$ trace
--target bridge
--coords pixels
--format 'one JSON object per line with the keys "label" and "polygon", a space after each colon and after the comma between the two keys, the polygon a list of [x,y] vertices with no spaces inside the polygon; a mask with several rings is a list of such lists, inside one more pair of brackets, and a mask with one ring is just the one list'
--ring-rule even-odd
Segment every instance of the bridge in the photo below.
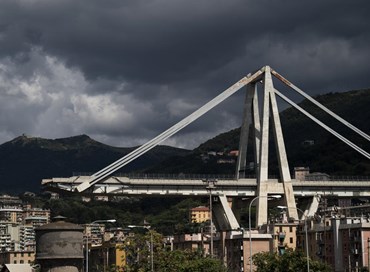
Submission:
{"label": "bridge", "polygon": [[[279,195],[283,197],[282,202],[287,208],[289,217],[298,219],[296,204],[296,197],[311,198],[311,204],[306,211],[306,215],[313,215],[317,208],[321,195],[330,195],[340,197],[370,197],[370,178],[349,181],[343,178],[333,178],[329,180],[296,180],[291,178],[280,121],[276,98],[278,96],[323,128],[370,160],[370,154],[317,119],[276,89],[273,83],[272,76],[313,103],[328,114],[370,142],[370,136],[346,121],[309,96],[281,75],[266,65],[254,73],[246,76],[200,108],[170,128],[117,161],[90,176],[77,176],[66,178],[43,179],[42,185],[54,190],[84,194],[132,195],[161,196],[212,196],[218,200],[220,206],[216,206],[215,213],[219,226],[224,229],[238,229],[239,225],[233,212],[228,202],[233,198],[257,198],[257,225],[260,226],[267,222],[268,198],[272,195]],[[169,178],[163,177],[159,178],[119,176],[112,175],[126,165],[190,124],[236,92],[246,85],[246,92],[241,130],[238,159],[235,176],[227,179],[220,177]],[[277,152],[280,177],[272,179],[268,177],[269,146],[269,136],[270,120],[273,133],[273,138]],[[256,178],[247,178],[245,174],[248,139],[249,133],[253,133],[254,160],[256,166]],[[262,99],[258,98],[258,92],[262,92]]]}
{"label": "bridge", "polygon": [[[204,174],[204,178],[195,178],[168,177],[164,176],[158,177],[154,177],[142,175],[133,176],[112,176],[106,179],[102,182],[94,186],[93,190],[85,192],[88,195],[92,194],[97,195],[121,195],[140,196],[144,195],[149,196],[208,196],[209,192],[207,180],[211,180]],[[340,197],[370,197],[370,177],[359,178],[355,177],[334,177],[329,180],[304,180],[304,181],[292,179],[292,183],[295,197],[313,197],[319,195],[328,195]],[[242,198],[256,196],[257,188],[257,178],[226,179],[214,175],[211,179],[216,181],[213,195],[223,195],[229,197],[238,197]],[[60,178],[44,179],[41,184],[48,187],[49,190],[60,192],[74,192],[79,185],[83,183],[91,180],[91,176],[75,176],[67,178]],[[282,183],[277,179],[269,179],[269,194],[284,194]]]}

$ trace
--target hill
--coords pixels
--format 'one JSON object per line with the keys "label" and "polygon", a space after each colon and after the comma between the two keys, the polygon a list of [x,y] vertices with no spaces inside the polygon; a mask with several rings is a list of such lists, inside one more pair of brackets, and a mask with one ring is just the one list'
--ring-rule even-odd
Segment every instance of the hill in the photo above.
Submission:
{"label": "hill", "polygon": [[[294,108],[289,108],[283,111],[280,115],[289,164],[291,168],[298,166],[309,166],[312,172],[324,172],[334,175],[370,175],[370,161],[358,153],[305,116]],[[203,143],[190,154],[184,157],[173,158],[169,161],[165,160],[158,166],[147,170],[151,172],[177,173],[180,171],[184,173],[214,173],[233,174],[235,170],[235,163],[219,163],[222,156],[210,156],[206,161],[200,158],[211,151],[227,154],[230,150],[238,150],[240,129],[238,128],[219,135]],[[370,89],[338,93],[330,93],[315,97],[315,99],[340,116],[366,133],[370,135]],[[303,100],[299,105],[317,118],[349,139],[368,152],[370,151],[370,143],[350,130],[307,100]],[[273,141],[270,145],[270,174],[275,176],[278,172],[276,167],[277,163],[274,145]],[[253,147],[248,146],[249,153],[246,161],[253,161]],[[253,168],[249,174],[254,174]]]}
{"label": "hill", "polygon": [[[110,146],[95,141],[86,135],[52,140],[32,137],[22,136],[0,145],[0,179],[2,186],[1,193],[17,193],[27,191],[38,192],[40,188],[40,182],[43,178],[60,177],[68,177],[78,173],[83,174],[90,174],[99,170],[120,158],[136,147],[122,148]],[[309,166],[312,172],[324,172],[334,175],[365,175],[370,176],[370,161],[356,152],[293,108],[288,108],[280,114],[290,168],[301,166]],[[198,174],[235,174],[235,163],[231,162],[237,158],[227,156],[229,151],[238,149],[240,129],[236,129],[219,135],[207,141],[192,151],[165,146],[158,146],[122,169],[122,172],[168,173],[177,174],[183,173]],[[370,90],[359,90],[342,93],[331,93],[315,97],[318,101],[366,133],[370,135]],[[348,138],[367,151],[370,152],[370,142],[358,136],[309,102],[305,100],[299,104],[316,117]],[[270,174],[277,174],[274,143],[271,143]],[[248,161],[253,161],[253,152],[249,152]],[[219,152],[217,156],[207,156],[209,152]],[[249,174],[253,174],[255,170],[251,169]],[[250,145],[248,150],[254,150]]]}
{"label": "hill", "polygon": [[[78,136],[53,140],[33,137],[28,137],[23,135],[1,145],[0,146],[0,179],[2,187],[1,191],[7,193],[16,193],[26,191],[38,192],[40,189],[40,183],[43,178],[60,177],[67,177],[77,173],[93,173],[99,170],[133,150],[135,148],[122,148],[114,147],[97,142],[86,135],[82,135]],[[181,156],[190,152],[187,150],[165,146],[158,146],[131,164],[121,170],[127,172],[137,171],[148,167],[157,162],[173,156]]]}

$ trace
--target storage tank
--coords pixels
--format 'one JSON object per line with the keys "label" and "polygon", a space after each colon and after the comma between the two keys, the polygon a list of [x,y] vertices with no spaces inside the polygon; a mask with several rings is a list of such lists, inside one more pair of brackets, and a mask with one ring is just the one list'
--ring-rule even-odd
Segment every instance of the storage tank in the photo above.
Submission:
{"label": "storage tank", "polygon": [[36,261],[41,267],[41,272],[82,272],[83,266],[83,227],[67,222],[65,222],[64,217],[56,217],[57,221],[52,223],[41,226],[35,229],[36,235]]}

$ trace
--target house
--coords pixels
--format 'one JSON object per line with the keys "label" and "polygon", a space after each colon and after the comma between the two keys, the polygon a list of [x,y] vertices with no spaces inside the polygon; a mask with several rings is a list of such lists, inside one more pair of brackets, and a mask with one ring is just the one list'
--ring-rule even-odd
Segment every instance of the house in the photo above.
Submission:
{"label": "house", "polygon": [[229,152],[229,156],[231,156],[238,157],[239,153],[239,150],[233,150]]}
{"label": "house", "polygon": [[190,211],[190,221],[193,223],[201,223],[206,221],[210,219],[210,212],[208,207],[202,206],[197,206],[199,207],[192,208]]}
{"label": "house", "polygon": [[7,251],[3,252],[0,252],[0,263],[16,264],[29,264],[35,261],[35,252],[33,251]]}
{"label": "house", "polygon": [[36,270],[31,267],[30,264],[5,264],[0,271],[1,272],[35,272]]}

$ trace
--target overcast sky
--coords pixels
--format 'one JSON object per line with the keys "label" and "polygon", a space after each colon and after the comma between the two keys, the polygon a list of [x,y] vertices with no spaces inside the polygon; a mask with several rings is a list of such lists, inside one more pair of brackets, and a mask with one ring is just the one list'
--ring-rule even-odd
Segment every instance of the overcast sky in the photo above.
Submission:
{"label": "overcast sky", "polygon": [[[144,143],[179,121],[241,78],[265,65],[269,65],[307,93],[313,95],[320,93],[370,88],[370,0],[315,0],[307,1],[285,0],[185,0],[57,0],[0,0],[0,144],[22,134],[46,138],[60,138],[83,134],[110,145],[126,147]],[[243,93],[239,93],[165,143],[181,147],[192,148],[220,133],[238,127],[241,121]]]}

